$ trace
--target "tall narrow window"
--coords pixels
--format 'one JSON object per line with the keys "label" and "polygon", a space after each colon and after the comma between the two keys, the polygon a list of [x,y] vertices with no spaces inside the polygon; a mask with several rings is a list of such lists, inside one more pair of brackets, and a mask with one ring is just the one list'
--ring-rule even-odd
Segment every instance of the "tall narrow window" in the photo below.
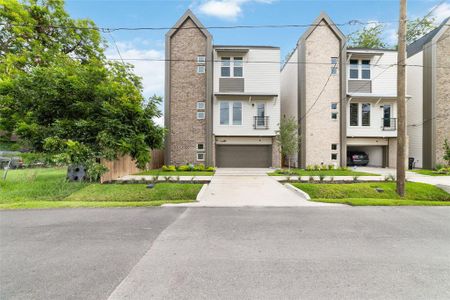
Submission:
{"label": "tall narrow window", "polygon": [[265,126],[265,104],[263,103],[258,103],[257,106],[257,120],[256,125],[259,126]]}
{"label": "tall narrow window", "polygon": [[220,125],[229,125],[229,102],[225,101],[221,102],[220,103]]}
{"label": "tall narrow window", "polygon": [[337,74],[338,62],[338,58],[336,57],[331,57],[331,73],[332,75],[336,75]]}
{"label": "tall narrow window", "polygon": [[351,103],[350,106],[350,126],[358,126],[358,125],[359,113],[358,115],[359,105],[356,103]]}
{"label": "tall narrow window", "polygon": [[359,71],[358,60],[352,60],[351,58],[350,63],[350,70],[349,75],[351,79],[358,79],[359,77]]}
{"label": "tall narrow window", "polygon": [[242,102],[233,102],[233,125],[242,125]]}
{"label": "tall narrow window", "polygon": [[370,64],[370,60],[362,60],[361,63],[361,78],[364,79],[370,79],[371,75]]}
{"label": "tall narrow window", "polygon": [[391,105],[387,104],[386,103],[383,107],[383,127],[391,127]]}
{"label": "tall narrow window", "polygon": [[366,103],[362,104],[361,115],[362,113],[362,126],[370,126],[370,105],[369,103]]}
{"label": "tall narrow window", "polygon": [[230,77],[230,65],[231,67],[230,57],[222,57],[221,60],[221,76],[224,77]]}
{"label": "tall narrow window", "polygon": [[233,70],[233,76],[236,77],[242,77],[243,75],[243,58],[241,57],[234,57],[234,62],[233,60],[234,65]]}

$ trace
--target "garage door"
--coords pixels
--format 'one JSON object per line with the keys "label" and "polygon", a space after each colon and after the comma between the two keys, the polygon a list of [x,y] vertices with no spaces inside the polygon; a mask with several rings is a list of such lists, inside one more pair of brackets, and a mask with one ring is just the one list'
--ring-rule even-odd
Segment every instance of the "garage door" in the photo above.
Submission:
{"label": "garage door", "polygon": [[272,145],[218,145],[216,147],[216,162],[218,167],[225,167],[260,168],[270,167],[272,164]]}

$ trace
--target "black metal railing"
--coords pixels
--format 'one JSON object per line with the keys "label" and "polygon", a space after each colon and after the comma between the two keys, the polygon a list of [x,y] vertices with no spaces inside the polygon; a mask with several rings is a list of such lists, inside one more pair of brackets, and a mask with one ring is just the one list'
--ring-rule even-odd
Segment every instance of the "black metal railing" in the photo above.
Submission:
{"label": "black metal railing", "polygon": [[382,130],[387,131],[393,131],[397,129],[397,119],[395,118],[382,118]]}
{"label": "black metal railing", "polygon": [[253,122],[254,129],[268,129],[269,127],[269,116],[254,116],[254,124]]}

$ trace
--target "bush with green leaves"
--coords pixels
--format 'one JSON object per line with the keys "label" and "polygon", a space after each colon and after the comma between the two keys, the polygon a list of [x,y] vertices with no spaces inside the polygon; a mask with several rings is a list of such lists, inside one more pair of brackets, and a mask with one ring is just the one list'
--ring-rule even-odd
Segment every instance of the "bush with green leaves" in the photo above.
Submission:
{"label": "bush with green leaves", "polygon": [[450,167],[450,144],[448,140],[446,139],[445,139],[443,147],[444,153],[443,159],[447,162],[447,166]]}
{"label": "bush with green leaves", "polygon": [[215,168],[211,166],[210,166],[206,168],[206,171],[210,172],[214,172],[215,170]]}
{"label": "bush with green leaves", "polygon": [[168,165],[170,166],[163,165],[162,167],[162,171],[169,172],[174,172],[176,171],[176,167],[173,165]]}
{"label": "bush with green leaves", "polygon": [[194,171],[204,171],[205,169],[205,165],[203,164],[199,164],[194,166]]}
{"label": "bush with green leaves", "polygon": [[191,169],[189,165],[182,165],[178,167],[177,170],[180,171],[191,171]]}

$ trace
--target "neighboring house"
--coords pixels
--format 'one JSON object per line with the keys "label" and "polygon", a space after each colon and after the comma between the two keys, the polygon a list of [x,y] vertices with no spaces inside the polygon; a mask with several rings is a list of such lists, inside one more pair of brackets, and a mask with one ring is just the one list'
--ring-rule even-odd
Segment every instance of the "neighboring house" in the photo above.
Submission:
{"label": "neighboring house", "polygon": [[300,148],[297,165],[303,168],[309,165],[333,164],[339,166],[347,166],[347,151],[365,151],[369,156],[369,165],[384,167],[395,167],[396,161],[397,127],[396,118],[397,111],[396,92],[397,53],[391,50],[379,49],[353,49],[346,46],[346,38],[326,14],[322,13],[313,23],[315,23],[300,38],[295,49],[287,60],[281,72],[281,89],[282,117],[293,117],[299,122]]}
{"label": "neighboring house", "polygon": [[189,9],[166,35],[165,125],[167,130],[165,160],[166,164],[182,165],[188,163],[201,163],[222,167],[280,167],[279,149],[275,140],[280,118],[280,51],[278,47],[262,46],[213,46],[211,35]]}
{"label": "neighboring house", "polygon": [[407,91],[412,97],[407,106],[407,127],[409,138],[409,156],[415,159],[415,165],[419,168],[434,169],[438,163],[445,163],[443,159],[444,154],[443,145],[446,138],[450,141],[450,18],[446,18],[441,25],[426,35],[411,44],[407,48]]}

